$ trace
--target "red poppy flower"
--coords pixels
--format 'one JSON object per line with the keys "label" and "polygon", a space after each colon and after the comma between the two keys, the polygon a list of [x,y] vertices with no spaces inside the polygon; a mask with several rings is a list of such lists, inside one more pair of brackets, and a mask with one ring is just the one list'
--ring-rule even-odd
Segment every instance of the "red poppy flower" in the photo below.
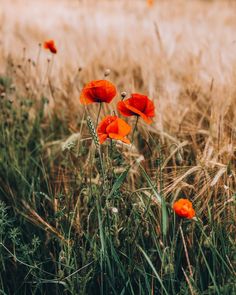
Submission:
{"label": "red poppy flower", "polygon": [[101,144],[108,138],[124,141],[122,142],[130,144],[130,140],[126,137],[130,132],[131,130],[131,126],[127,124],[124,120],[121,119],[116,116],[106,116],[100,123],[98,126],[97,131],[99,138],[100,144]]}
{"label": "red poppy flower", "polygon": [[147,96],[139,94],[131,94],[131,97],[123,101],[118,102],[117,107],[120,113],[124,116],[132,116],[134,115],[142,117],[149,125],[152,121],[153,120],[149,119],[155,116],[154,112],[155,108],[154,104]]}
{"label": "red poppy flower", "polygon": [[54,40],[47,40],[49,41],[45,41],[44,44],[44,48],[50,50],[51,53],[56,54],[57,52],[57,48],[56,48]]}
{"label": "red poppy flower", "polygon": [[173,209],[177,215],[190,219],[192,219],[195,215],[195,210],[193,209],[191,201],[190,201],[186,199],[181,198],[173,204]]}
{"label": "red poppy flower", "polygon": [[116,89],[114,85],[110,82],[106,80],[96,80],[88,83],[83,89],[81,93],[80,98],[81,103],[87,105],[95,102],[100,103],[104,102],[106,103],[110,103],[113,98],[115,97],[116,93]]}

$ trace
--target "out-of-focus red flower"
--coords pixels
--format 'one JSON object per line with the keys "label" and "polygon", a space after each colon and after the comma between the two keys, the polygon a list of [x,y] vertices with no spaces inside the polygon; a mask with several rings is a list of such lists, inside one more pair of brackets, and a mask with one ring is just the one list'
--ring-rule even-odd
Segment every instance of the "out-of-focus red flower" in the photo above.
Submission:
{"label": "out-of-focus red flower", "polygon": [[44,48],[48,50],[50,50],[51,53],[56,54],[57,52],[57,50],[54,40],[47,40],[49,41],[45,41],[44,44]]}
{"label": "out-of-focus red flower", "polygon": [[152,7],[154,3],[154,0],[147,0],[147,5],[150,7]]}
{"label": "out-of-focus red flower", "polygon": [[192,219],[195,215],[195,210],[193,209],[191,201],[190,201],[187,199],[185,199],[181,198],[173,204],[173,209],[177,215],[190,219]]}
{"label": "out-of-focus red flower", "polygon": [[116,140],[120,140],[125,143],[130,144],[130,140],[126,137],[130,132],[131,130],[131,126],[127,124],[124,120],[121,119],[116,116],[106,116],[100,123],[98,126],[97,131],[99,138],[100,144],[101,144],[108,138],[114,139]]}
{"label": "out-of-focus red flower", "polygon": [[134,115],[142,117],[144,121],[148,123],[149,125],[152,121],[151,118],[155,116],[155,108],[154,104],[147,96],[135,93],[136,94],[131,94],[131,97],[123,101],[118,102],[118,103],[117,107],[120,113],[124,116],[132,116]]}
{"label": "out-of-focus red flower", "polygon": [[110,103],[112,99],[116,96],[116,89],[114,85],[110,82],[106,80],[96,80],[89,82],[82,90],[80,97],[80,102],[85,105],[87,105],[93,103],[100,103],[104,102],[106,103]]}

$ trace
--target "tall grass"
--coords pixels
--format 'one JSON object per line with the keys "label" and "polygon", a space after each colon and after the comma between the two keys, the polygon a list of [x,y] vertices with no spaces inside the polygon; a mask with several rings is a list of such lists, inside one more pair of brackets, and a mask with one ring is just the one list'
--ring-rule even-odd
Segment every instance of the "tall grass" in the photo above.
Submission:
{"label": "tall grass", "polygon": [[[149,294],[233,294],[235,290],[235,276],[234,263],[235,249],[233,229],[234,223],[234,201],[226,203],[219,214],[215,209],[214,204],[208,204],[204,211],[204,215],[197,213],[198,219],[189,221],[181,220],[173,214],[171,207],[164,200],[165,177],[162,173],[164,161],[163,148],[159,145],[159,157],[155,159],[155,177],[149,177],[143,162],[133,160],[130,164],[130,151],[126,151],[128,159],[124,157],[125,151],[115,144],[100,147],[97,142],[95,129],[92,120],[88,118],[88,130],[85,122],[79,122],[80,134],[71,136],[63,143],[60,139],[69,135],[66,123],[54,114],[49,118],[44,114],[48,99],[42,98],[39,102],[25,97],[19,97],[12,103],[7,97],[18,92],[11,89],[9,78],[2,78],[1,82],[5,94],[1,100],[1,191],[1,277],[1,294],[63,294]],[[152,150],[158,148],[158,137],[154,133],[148,147]],[[38,110],[33,117],[29,118],[31,109]],[[132,188],[132,177],[135,177],[135,189]],[[94,144],[87,136],[90,131]],[[139,134],[135,134],[135,140],[139,140]],[[170,194],[168,199],[173,200],[174,196]]]}
{"label": "tall grass", "polygon": [[[89,5],[83,3],[60,1],[51,18],[52,23],[36,23],[56,2],[50,1],[45,5],[36,0],[37,12],[32,9],[31,3],[23,7],[22,1],[3,1],[4,13],[0,17],[4,34],[0,57],[4,66],[1,70],[0,85],[0,294],[204,294],[235,294],[235,274],[236,258],[235,237],[236,168],[235,153],[235,60],[233,43],[235,24],[232,11],[234,5],[224,1],[209,2],[195,1],[191,5],[180,0],[170,13],[169,2],[159,2],[150,8],[144,6],[146,1],[121,3],[103,1],[99,4]],[[110,78],[115,82],[120,93],[136,91],[146,93],[155,100],[156,116],[154,124],[149,126],[139,121],[133,136],[132,147],[111,141],[99,146],[95,129],[98,111],[97,107],[84,108],[77,102],[82,85],[92,79],[103,77],[108,65],[111,69]],[[191,220],[182,219],[174,214],[171,204],[181,196],[192,200],[196,213],[196,218]],[[38,44],[50,34],[59,39],[59,54],[53,58],[46,55]],[[101,109],[100,118],[115,111],[115,103]],[[61,30],[53,32],[52,27],[60,20]],[[209,18],[199,23],[202,12]],[[4,22],[4,15],[8,15],[8,22]],[[66,35],[69,42],[61,42]],[[125,31],[121,24],[122,20],[126,24]],[[135,119],[128,122],[134,127]],[[105,24],[98,26],[102,18]]]}

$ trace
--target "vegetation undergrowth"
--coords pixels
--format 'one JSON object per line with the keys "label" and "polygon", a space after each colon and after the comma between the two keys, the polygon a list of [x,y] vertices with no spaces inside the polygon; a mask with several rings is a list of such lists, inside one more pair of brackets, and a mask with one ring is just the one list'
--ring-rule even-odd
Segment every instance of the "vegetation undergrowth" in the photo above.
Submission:
{"label": "vegetation undergrowth", "polygon": [[[123,144],[111,138],[101,145],[96,129],[100,110],[97,116],[87,115],[77,121],[76,132],[71,131],[65,116],[50,110],[48,106],[49,99],[41,94],[38,100],[31,94],[20,95],[14,86],[10,76],[1,76],[0,81],[1,108],[0,119],[1,145],[0,150],[0,294],[180,294],[235,294],[235,200],[234,185],[230,189],[230,202],[216,203],[209,201],[202,211],[205,199],[197,199],[194,203],[196,217],[188,219],[179,217],[172,209],[172,205],[179,196],[190,199],[194,197],[192,192],[185,188],[167,194],[165,190],[169,175],[181,166],[184,158],[186,167],[195,167],[197,161],[192,147],[172,151],[164,147],[169,142],[163,142],[157,134],[151,131],[143,132],[145,126],[134,120],[131,145]],[[185,176],[190,187],[196,185],[196,178],[191,174]],[[213,190],[216,200],[223,198],[222,189]],[[229,161],[227,174],[234,166],[233,161]]]}

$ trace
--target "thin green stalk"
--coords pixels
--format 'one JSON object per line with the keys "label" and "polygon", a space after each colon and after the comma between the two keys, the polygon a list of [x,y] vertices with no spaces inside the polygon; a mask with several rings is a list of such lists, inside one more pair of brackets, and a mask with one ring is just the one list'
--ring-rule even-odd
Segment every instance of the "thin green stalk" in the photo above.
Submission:
{"label": "thin green stalk", "polygon": [[99,103],[99,108],[96,120],[96,130],[97,128],[99,119],[102,107],[102,103]]}
{"label": "thin green stalk", "polygon": [[138,117],[137,115],[135,124],[132,134],[131,143],[131,147],[132,147],[134,139],[134,135],[136,131],[139,119],[139,115]]}

